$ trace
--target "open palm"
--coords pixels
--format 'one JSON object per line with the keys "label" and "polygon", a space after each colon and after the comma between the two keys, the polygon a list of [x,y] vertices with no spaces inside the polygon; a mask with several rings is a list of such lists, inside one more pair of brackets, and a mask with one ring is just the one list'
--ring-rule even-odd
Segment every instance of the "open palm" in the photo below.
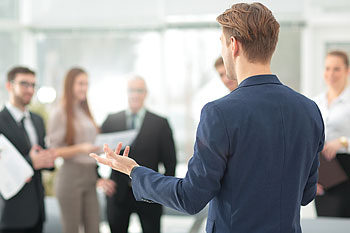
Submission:
{"label": "open palm", "polygon": [[117,147],[115,151],[111,150],[107,144],[104,144],[104,148],[103,149],[106,156],[106,158],[103,158],[94,153],[91,153],[90,156],[94,158],[100,163],[108,166],[115,170],[123,173],[129,176],[131,171],[133,167],[138,166],[139,166],[134,160],[128,157],[129,152],[131,147],[127,146],[126,147],[122,156],[121,157],[120,152],[122,148],[122,143],[118,143]]}

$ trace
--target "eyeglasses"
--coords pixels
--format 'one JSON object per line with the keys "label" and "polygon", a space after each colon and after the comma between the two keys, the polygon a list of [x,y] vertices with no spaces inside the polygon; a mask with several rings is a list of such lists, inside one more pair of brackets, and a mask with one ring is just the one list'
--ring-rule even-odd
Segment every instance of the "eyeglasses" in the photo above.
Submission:
{"label": "eyeglasses", "polygon": [[12,83],[17,84],[18,84],[23,87],[25,88],[29,88],[30,87],[34,89],[35,89],[36,85],[35,83],[25,82],[27,81],[16,82],[12,81]]}
{"label": "eyeglasses", "polygon": [[144,94],[146,91],[146,89],[136,88],[129,88],[128,91],[129,94],[135,93],[140,94]]}

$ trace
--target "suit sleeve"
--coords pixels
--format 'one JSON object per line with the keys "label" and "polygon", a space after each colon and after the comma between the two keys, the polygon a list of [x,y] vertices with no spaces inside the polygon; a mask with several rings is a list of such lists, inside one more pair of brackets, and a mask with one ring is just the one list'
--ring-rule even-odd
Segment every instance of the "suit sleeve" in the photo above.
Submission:
{"label": "suit sleeve", "polygon": [[196,141],[194,149],[194,154],[188,165],[188,171],[184,179],[164,176],[150,169],[143,167],[139,167],[133,170],[132,175],[132,187],[136,200],[140,200],[156,202],[175,209],[179,211],[191,214],[198,213],[219,191],[221,187],[221,180],[226,169],[229,150],[229,139],[222,115],[213,103],[209,103],[203,109],[201,115],[201,119],[197,130]]}
{"label": "suit sleeve", "polygon": [[301,205],[305,206],[308,204],[315,198],[317,189],[318,172],[319,162],[319,155],[317,154],[313,162],[309,178],[308,179],[307,183],[304,189]]}
{"label": "suit sleeve", "polygon": [[305,206],[308,204],[315,198],[317,190],[318,172],[318,168],[320,163],[319,160],[319,156],[323,148],[325,138],[323,121],[321,118],[322,122],[322,135],[320,139],[319,146],[313,162],[308,180],[304,189],[301,205]]}
{"label": "suit sleeve", "polygon": [[101,126],[101,133],[104,133],[109,132],[109,127],[110,129],[109,124],[110,126],[111,117],[109,114],[106,119]]}
{"label": "suit sleeve", "polygon": [[176,152],[173,138],[171,129],[167,120],[165,120],[162,128],[160,140],[160,159],[163,164],[164,164],[165,170],[165,175],[168,176],[173,176],[175,175],[176,161]]}

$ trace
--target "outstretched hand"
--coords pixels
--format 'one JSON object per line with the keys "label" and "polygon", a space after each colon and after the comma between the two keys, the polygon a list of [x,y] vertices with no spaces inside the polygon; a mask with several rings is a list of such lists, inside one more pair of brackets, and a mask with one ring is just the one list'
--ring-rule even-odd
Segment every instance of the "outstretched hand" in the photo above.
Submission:
{"label": "outstretched hand", "polygon": [[106,158],[103,158],[94,153],[91,153],[90,156],[95,159],[100,163],[108,166],[115,170],[123,173],[129,176],[133,167],[138,166],[139,166],[134,160],[128,157],[129,152],[131,147],[127,146],[126,147],[123,154],[123,156],[119,155],[122,148],[122,143],[118,143],[117,147],[115,151],[111,150],[107,144],[104,144],[104,148],[103,149],[106,156]]}

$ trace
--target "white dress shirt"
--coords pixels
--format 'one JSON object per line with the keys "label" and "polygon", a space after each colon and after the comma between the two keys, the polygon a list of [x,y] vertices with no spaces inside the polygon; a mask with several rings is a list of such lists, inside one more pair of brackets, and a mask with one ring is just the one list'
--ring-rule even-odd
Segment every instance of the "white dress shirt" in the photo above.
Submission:
{"label": "white dress shirt", "polygon": [[9,112],[14,119],[17,123],[19,126],[21,123],[21,121],[23,117],[25,117],[24,122],[24,126],[27,133],[32,146],[38,144],[38,136],[31,118],[29,111],[26,108],[24,112],[8,102],[7,104],[6,102],[6,107]]}
{"label": "white dress shirt", "polygon": [[[143,106],[135,115],[134,124],[134,129],[139,130],[142,126],[146,112],[146,110]],[[132,113],[130,109],[126,109],[126,124],[128,129],[131,129],[132,119]]]}
{"label": "white dress shirt", "polygon": [[[324,121],[325,127],[325,138],[326,142],[331,141],[338,138],[343,136],[348,139],[348,146],[350,142],[350,91],[347,87],[330,105],[328,105],[327,92],[321,94],[314,98],[314,100],[317,104],[321,112]],[[349,153],[349,148],[345,149],[346,148],[341,148],[337,153]]]}

